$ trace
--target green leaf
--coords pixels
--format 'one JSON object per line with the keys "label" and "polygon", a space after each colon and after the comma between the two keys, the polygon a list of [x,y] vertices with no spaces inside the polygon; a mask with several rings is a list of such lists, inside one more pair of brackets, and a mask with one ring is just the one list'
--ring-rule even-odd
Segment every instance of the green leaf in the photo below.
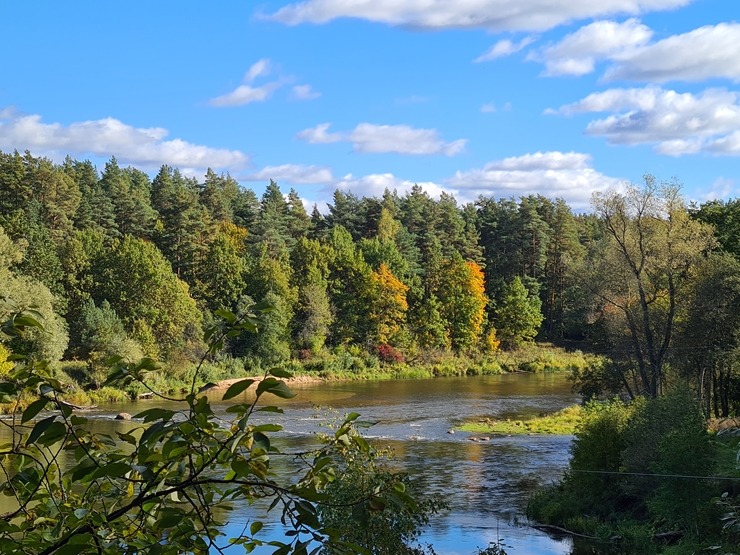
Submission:
{"label": "green leaf", "polygon": [[259,447],[262,448],[265,452],[269,452],[270,448],[270,441],[268,437],[260,432],[255,432],[253,438],[254,436],[254,444]]}
{"label": "green leaf", "polygon": [[35,401],[28,406],[24,411],[22,415],[21,422],[24,423],[32,419],[40,413],[45,407],[49,400],[45,398],[42,398]]}
{"label": "green leaf", "polygon": [[278,424],[264,424],[256,426],[252,429],[255,432],[277,432],[282,431],[283,427]]}
{"label": "green leaf", "polygon": [[251,407],[251,404],[245,403],[241,403],[229,406],[226,410],[227,413],[231,413],[244,414],[248,412]]}
{"label": "green leaf", "polygon": [[274,378],[267,378],[258,383],[257,394],[259,396],[266,392],[268,392],[280,398],[289,399],[295,397],[296,394],[283,382]]}
{"label": "green leaf", "polygon": [[283,414],[284,410],[278,407],[272,406],[267,406],[259,408],[255,411],[260,412],[265,412]]}
{"label": "green leaf", "polygon": [[98,468],[93,474],[92,478],[95,479],[105,477],[117,478],[122,476],[131,470],[131,466],[129,464],[122,462],[114,462]]}
{"label": "green leaf", "polygon": [[165,422],[171,420],[175,413],[174,411],[165,409],[157,408],[152,408],[141,412],[133,416],[133,418],[144,418],[143,422],[146,423],[158,420],[161,420]]}
{"label": "green leaf", "polygon": [[254,521],[250,526],[250,533],[252,536],[258,533],[263,527],[263,523],[260,521]]}
{"label": "green leaf", "polygon": [[269,374],[275,377],[280,378],[293,378],[294,374],[282,368],[274,367],[269,370]]}
{"label": "green leaf", "polygon": [[244,477],[249,476],[252,472],[252,467],[249,462],[243,459],[234,459],[231,464],[232,470],[238,475]]}
{"label": "green leaf", "polygon": [[49,417],[44,419],[37,422],[30,434],[26,442],[26,445],[31,445],[35,443],[38,439],[49,427],[56,420],[56,415]]}
{"label": "green leaf", "polygon": [[237,317],[233,313],[227,310],[221,309],[214,311],[214,315],[218,316],[226,321],[230,324],[236,323]]}
{"label": "green leaf", "polygon": [[250,387],[256,381],[253,379],[246,379],[237,382],[231,385],[224,394],[222,398],[223,401],[228,400],[240,394]]}
{"label": "green leaf", "polygon": [[61,422],[56,421],[51,423],[43,432],[37,441],[39,443],[45,446],[50,446],[64,438],[67,433],[67,427]]}

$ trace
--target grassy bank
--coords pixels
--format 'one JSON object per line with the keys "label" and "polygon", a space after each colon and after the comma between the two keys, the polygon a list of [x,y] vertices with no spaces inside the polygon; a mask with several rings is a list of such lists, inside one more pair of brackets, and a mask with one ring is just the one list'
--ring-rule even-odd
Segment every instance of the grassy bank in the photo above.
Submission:
{"label": "grassy bank", "polygon": [[574,433],[577,426],[581,420],[582,408],[577,405],[572,405],[552,414],[534,417],[530,419],[518,420],[507,419],[503,420],[487,419],[483,421],[466,423],[456,429],[464,432],[509,435],[541,434],[560,435],[569,435]]}
{"label": "grassy bank", "polygon": [[[237,378],[263,375],[270,366],[278,366],[299,377],[315,380],[384,380],[486,375],[498,375],[516,372],[537,372],[570,373],[599,364],[599,358],[576,351],[571,352],[550,344],[532,344],[515,351],[501,351],[484,355],[468,355],[439,351],[397,352],[393,360],[382,360],[378,354],[352,346],[337,348],[271,365],[259,360],[221,356],[202,365],[196,380],[196,386]],[[63,397],[67,402],[82,406],[100,405],[115,402],[124,402],[147,392],[147,388],[134,382],[122,390],[100,386],[99,380],[105,375],[105,371],[91,372],[86,361],[69,361],[57,364],[54,370],[55,376],[68,388]],[[184,360],[178,364],[169,364],[147,375],[147,384],[156,391],[170,395],[184,394],[192,386],[195,364]],[[13,408],[9,405],[3,405],[0,410]],[[21,400],[21,404],[28,404],[31,400]]]}

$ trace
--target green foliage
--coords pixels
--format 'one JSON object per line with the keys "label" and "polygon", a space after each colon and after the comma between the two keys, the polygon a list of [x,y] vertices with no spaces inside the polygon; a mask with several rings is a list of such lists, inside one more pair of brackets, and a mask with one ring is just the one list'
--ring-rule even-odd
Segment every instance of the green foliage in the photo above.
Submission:
{"label": "green foliage", "polygon": [[[705,420],[694,397],[686,389],[678,389],[665,396],[641,405],[636,410],[625,434],[625,446],[623,453],[624,469],[629,472],[639,472],[667,475],[707,476],[712,473],[715,458],[713,445],[707,432]],[[706,508],[714,494],[704,481],[693,479],[642,479],[635,479],[626,483],[625,489],[628,493],[637,492],[646,500],[647,506],[654,520],[698,534],[700,529],[710,525],[714,515]]]}
{"label": "green foliage", "polygon": [[532,341],[537,334],[542,323],[541,302],[537,296],[529,293],[519,277],[515,277],[503,290],[502,299],[495,312],[496,316],[495,320],[502,346],[505,350],[519,347],[528,342]]}
{"label": "green foliage", "polygon": [[[394,471],[389,465],[391,461],[389,452],[376,450],[368,445],[367,449],[358,450],[351,447],[351,440],[365,442],[347,423],[360,415],[353,413],[331,434],[324,437],[324,441],[339,441],[336,470],[341,478],[327,483],[321,491],[327,500],[318,506],[318,516],[325,525],[341,531],[341,539],[360,548],[365,552],[375,555],[421,555],[434,552],[415,544],[421,531],[429,522],[431,516],[449,507],[439,496],[421,498],[414,482],[407,476]],[[328,547],[321,552],[327,554],[342,553],[334,548]],[[341,447],[346,443],[348,448]]]}
{"label": "green foliage", "polygon": [[104,301],[100,307],[96,306],[91,299],[83,308],[81,318],[80,342],[88,361],[90,371],[89,376],[92,383],[98,389],[107,376],[108,368],[106,363],[113,355],[119,355],[130,362],[141,359],[143,355],[140,345],[134,340],[128,337],[122,321],[118,317],[108,302]]}
{"label": "green foliage", "polygon": [[[55,310],[55,298],[47,287],[31,278],[11,272],[7,266],[0,266],[0,318],[7,319],[12,314],[20,311],[31,310],[46,322],[46,328],[44,332],[34,328],[22,336],[18,335],[6,339],[14,351],[24,353],[55,362],[61,359],[68,343],[68,336],[65,323]],[[12,262],[22,257],[22,252],[0,228],[0,261]]]}
{"label": "green foliage", "polygon": [[[370,546],[415,538],[420,524],[441,505],[435,502],[418,502],[406,492],[407,478],[375,465],[377,454],[354,429],[355,414],[349,415],[315,452],[299,454],[306,463],[296,481],[277,482],[271,471],[271,461],[280,454],[270,436],[282,428],[274,423],[254,424],[251,419],[256,410],[281,411],[276,407],[257,407],[262,397],[270,395],[288,399],[294,395],[282,380],[266,374],[258,383],[251,379],[236,382],[222,395],[225,401],[254,386],[255,401],[231,405],[227,411],[229,423],[224,427],[224,417],[215,415],[207,397],[195,390],[195,380],[185,399],[169,399],[181,408],[169,409],[153,407],[134,416],[142,425],[114,436],[89,432],[87,419],[78,415],[60,399],[65,385],[50,375],[46,364],[18,357],[8,375],[0,379],[0,404],[12,406],[13,441],[2,446],[2,470],[6,478],[0,489],[16,506],[0,520],[0,554],[40,553],[113,554],[123,553],[204,554],[237,543],[248,552],[259,546],[272,546],[274,554],[306,554],[313,546],[338,555],[358,552],[357,542]],[[222,520],[237,503],[251,503],[258,499],[267,500],[288,531],[283,540],[260,540],[261,520],[250,519],[237,537],[223,540]],[[257,329],[259,322],[254,316],[239,317],[224,311],[221,320],[206,333],[210,353],[220,350],[226,338]],[[132,364],[119,357],[111,358],[112,372],[106,383],[124,385],[132,381],[144,384],[146,374],[159,368],[150,358]],[[4,331],[18,337],[41,325],[29,315],[16,315],[3,326]],[[382,527],[365,527],[376,536],[353,537],[354,532],[381,513]],[[344,505],[336,523],[331,516],[339,499]],[[17,402],[25,394],[33,399],[21,409]],[[361,492],[353,488],[362,484],[368,485]],[[345,514],[356,515],[345,521]]]}
{"label": "green foliage", "polygon": [[99,303],[107,300],[133,336],[146,347],[147,333],[149,329],[157,345],[166,353],[191,349],[200,344],[202,317],[189,293],[189,287],[174,274],[169,263],[153,244],[127,235],[122,241],[116,243],[111,250],[105,253],[101,262],[101,275],[93,297]]}
{"label": "green foliage", "polygon": [[[640,399],[629,404],[616,400],[606,403],[591,402],[586,405],[582,422],[576,434],[569,471],[559,484],[541,491],[531,499],[528,509],[530,516],[542,522],[575,528],[591,527],[590,533],[605,525],[604,535],[622,534],[625,546],[631,541],[638,545],[655,532],[677,532],[692,540],[701,541],[717,537],[719,530],[719,518],[716,504],[711,500],[719,495],[716,484],[700,478],[712,474],[714,466],[714,449],[697,403],[688,391],[678,389],[659,399]],[[630,522],[638,522],[633,540],[629,540],[630,534],[618,528]]]}

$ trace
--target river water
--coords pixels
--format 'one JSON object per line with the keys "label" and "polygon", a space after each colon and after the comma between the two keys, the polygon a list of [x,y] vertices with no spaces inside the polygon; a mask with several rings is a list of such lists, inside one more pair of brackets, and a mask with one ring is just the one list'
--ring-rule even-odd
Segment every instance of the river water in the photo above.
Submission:
{"label": "river water", "polygon": [[[425,491],[443,494],[450,504],[450,510],[434,518],[420,540],[422,544],[431,543],[439,555],[469,555],[499,539],[504,540],[509,554],[570,554],[573,548],[569,539],[553,538],[527,525],[524,515],[527,499],[535,487],[557,480],[567,465],[572,437],[538,436],[494,437],[485,442],[472,442],[466,433],[448,433],[451,428],[466,421],[488,418],[518,418],[554,411],[579,401],[564,376],[552,374],[516,374],[512,375],[367,382],[332,382],[292,386],[298,395],[292,400],[266,399],[269,403],[284,406],[284,415],[266,414],[263,418],[284,425],[283,440],[294,446],[308,441],[330,417],[329,407],[341,415],[357,411],[363,420],[376,422],[362,434],[394,451],[398,463],[408,472],[419,479]],[[110,421],[116,412],[123,410],[132,414],[162,403],[148,400],[111,408],[94,416],[115,426],[126,426]],[[233,525],[225,530],[235,535],[241,529],[250,509],[232,512]],[[225,411],[227,405],[216,394],[212,399],[216,412]],[[267,526],[264,533],[278,535],[281,530]]]}

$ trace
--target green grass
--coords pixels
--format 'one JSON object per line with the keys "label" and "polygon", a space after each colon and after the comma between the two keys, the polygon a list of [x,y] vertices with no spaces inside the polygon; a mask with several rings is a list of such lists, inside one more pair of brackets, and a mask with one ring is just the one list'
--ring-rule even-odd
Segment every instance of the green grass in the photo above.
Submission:
{"label": "green grass", "polygon": [[512,435],[537,434],[566,435],[573,434],[581,418],[581,406],[574,405],[565,408],[555,413],[524,420],[496,420],[488,419],[482,422],[472,422],[464,424],[456,429],[464,432]]}

